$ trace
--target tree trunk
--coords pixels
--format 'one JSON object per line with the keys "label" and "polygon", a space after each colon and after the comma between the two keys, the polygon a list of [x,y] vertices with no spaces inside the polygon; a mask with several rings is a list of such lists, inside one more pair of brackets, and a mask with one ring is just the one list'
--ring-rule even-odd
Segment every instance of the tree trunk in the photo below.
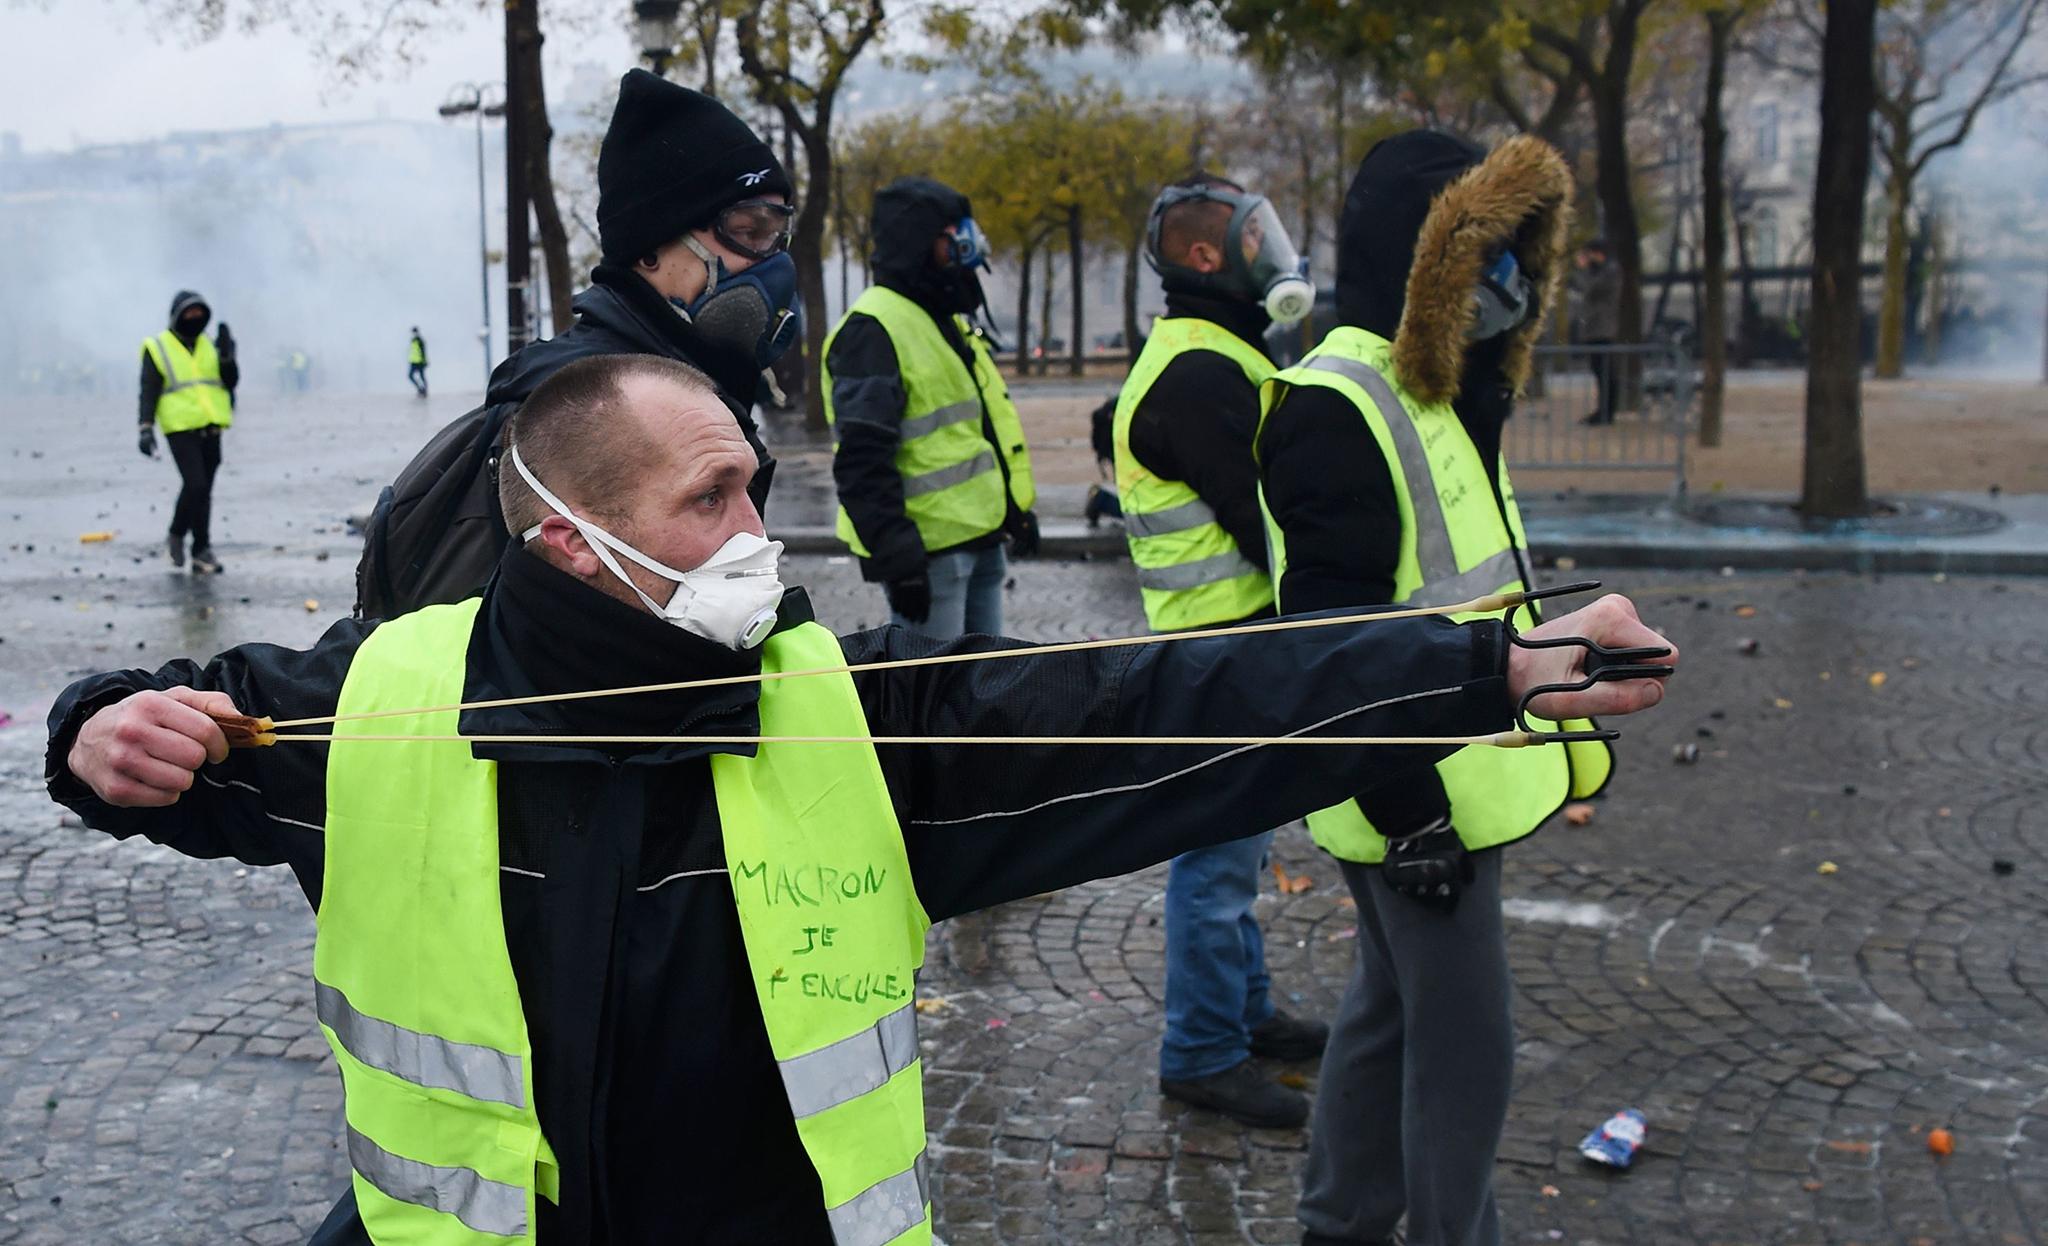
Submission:
{"label": "tree trunk", "polygon": [[1052,360],[1050,348],[1053,299],[1053,279],[1056,248],[1050,244],[1050,238],[1044,250],[1043,289],[1040,296],[1040,332],[1041,352],[1038,370],[1040,376],[1049,374]]}
{"label": "tree trunk", "polygon": [[1875,367],[1875,376],[1880,379],[1896,379],[1902,375],[1905,344],[1908,273],[1908,217],[1910,185],[1905,171],[1889,158],[1892,167],[1886,181],[1886,224],[1884,260]]}
{"label": "tree trunk", "polygon": [[1840,518],[1863,516],[1869,509],[1860,413],[1860,254],[1863,235],[1865,192],[1869,177],[1871,116],[1874,99],[1874,34],[1877,0],[1831,0],[1826,9],[1822,56],[1821,123],[1813,207],[1813,271],[1805,418],[1805,448],[1801,510],[1813,517]]}
{"label": "tree trunk", "polygon": [[[829,115],[821,105],[816,122],[802,136],[806,159],[806,175],[790,247],[797,268],[798,288],[806,310],[801,399],[807,428],[820,431],[826,428],[823,387],[817,380],[821,369],[828,326],[825,314],[826,294],[822,245],[833,175]],[[790,392],[792,406],[800,397]]]}
{"label": "tree trunk", "polygon": [[[1603,230],[1610,252],[1620,267],[1616,341],[1626,345],[1642,341],[1642,265],[1640,228],[1634,199],[1627,141],[1629,86],[1636,35],[1635,11],[1626,3],[1613,5],[1609,21],[1608,60],[1591,93],[1596,125],[1596,191],[1602,210]],[[1629,405],[1634,405],[1633,379],[1621,390]]]}
{"label": "tree trunk", "polygon": [[1032,286],[1032,271],[1036,247],[1027,241],[1022,248],[1019,266],[1019,283],[1017,309],[1015,373],[1020,378],[1027,375],[1029,366],[1030,318]]}
{"label": "tree trunk", "polygon": [[1344,202],[1349,186],[1349,174],[1346,152],[1345,132],[1346,128],[1347,75],[1344,61],[1338,60],[1332,65],[1333,87],[1333,156],[1335,163],[1333,182],[1333,237],[1341,238]]}
{"label": "tree trunk", "polygon": [[1083,342],[1084,326],[1083,233],[1081,207],[1077,204],[1068,208],[1067,230],[1071,312],[1070,317],[1071,331],[1069,365],[1070,376],[1083,376],[1085,355]]}
{"label": "tree trunk", "polygon": [[567,330],[573,321],[572,303],[575,283],[569,256],[569,237],[553,183],[551,160],[552,128],[546,105],[542,55],[543,36],[537,27],[522,48],[524,125],[527,138],[528,190],[540,243],[547,282],[552,333],[559,335]]}
{"label": "tree trunk", "polygon": [[1137,298],[1140,255],[1144,240],[1144,229],[1142,225],[1126,251],[1123,278],[1123,312],[1124,342],[1128,361],[1135,364],[1141,345],[1138,323]]}
{"label": "tree trunk", "polygon": [[1711,448],[1721,444],[1727,361],[1725,152],[1727,135],[1723,113],[1723,92],[1735,15],[1728,9],[1708,10],[1709,54],[1701,119],[1701,180],[1703,293],[1700,304],[1700,336],[1702,344],[1702,370],[1700,444]]}
{"label": "tree trunk", "polygon": [[1747,221],[1737,217],[1733,230],[1737,256],[1737,271],[1739,298],[1734,356],[1735,367],[1746,368],[1753,362],[1758,337],[1761,307],[1755,289],[1755,277],[1751,259]]}

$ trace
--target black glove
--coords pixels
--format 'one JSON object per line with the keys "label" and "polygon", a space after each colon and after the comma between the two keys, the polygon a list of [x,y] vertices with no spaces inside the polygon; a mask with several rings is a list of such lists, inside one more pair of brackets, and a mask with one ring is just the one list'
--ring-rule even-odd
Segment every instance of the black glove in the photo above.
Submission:
{"label": "black glove", "polygon": [[883,587],[886,598],[892,610],[901,617],[915,623],[923,623],[929,618],[932,604],[930,581],[925,571],[920,570],[914,576],[885,582]]}
{"label": "black glove", "polygon": [[1393,891],[1448,913],[1455,908],[1463,887],[1474,879],[1473,868],[1460,838],[1447,819],[1439,820],[1405,837],[1390,839],[1382,866],[1383,879]]}
{"label": "black glove", "polygon": [[1010,553],[1019,558],[1029,559],[1037,556],[1041,543],[1041,535],[1038,521],[1033,510],[1016,511],[1006,527],[1011,541]]}
{"label": "black glove", "polygon": [[141,423],[138,427],[138,449],[145,457],[152,458],[158,457],[158,445],[153,425]]}

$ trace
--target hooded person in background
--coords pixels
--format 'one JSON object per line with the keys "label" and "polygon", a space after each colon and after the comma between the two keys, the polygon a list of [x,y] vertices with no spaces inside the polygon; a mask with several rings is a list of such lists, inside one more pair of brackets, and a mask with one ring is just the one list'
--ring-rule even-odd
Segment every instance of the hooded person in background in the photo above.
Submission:
{"label": "hooded person in background", "polygon": [[986,334],[969,319],[985,306],[976,268],[986,268],[986,248],[965,195],[929,178],[905,176],[876,193],[872,214],[874,284],[862,293],[827,340],[824,377],[827,416],[835,435],[834,479],[840,503],[837,532],[859,558],[864,580],[881,582],[895,622],[940,640],[1001,632],[1006,538],[1024,558],[1036,553],[1039,540],[1030,458],[1017,413],[994,364]]}
{"label": "hooded person in background", "polygon": [[[1281,611],[1448,605],[1534,582],[1526,541],[1501,453],[1502,433],[1565,267],[1573,179],[1556,150],[1530,137],[1513,138],[1492,153],[1440,132],[1415,131],[1380,142],[1360,164],[1339,221],[1336,328],[1301,363],[1268,381],[1257,447],[1273,542],[1273,576]],[[1500,896],[1502,846],[1533,832],[1567,800],[1597,794],[1612,764],[1604,743],[1516,751],[1465,749],[1429,768],[1308,816],[1314,840],[1337,859],[1359,912],[1357,957],[1321,1065],[1300,1214],[1306,1246],[1381,1246],[1394,1241],[1403,1214],[1416,1246],[1495,1246],[1501,1240],[1491,1172],[1508,1105],[1514,1050],[1509,973]]]}
{"label": "hooded person in background", "polygon": [[168,531],[167,554],[174,567],[186,565],[186,539],[191,537],[191,563],[194,574],[219,573],[223,568],[210,543],[211,491],[221,459],[222,432],[232,424],[235,388],[240,380],[234,340],[225,321],[212,342],[203,335],[212,313],[204,299],[194,291],[180,290],[173,299],[167,330],[143,341],[140,380],[138,447],[146,457],[157,457],[156,429],[161,426],[182,482]]}
{"label": "hooded person in background", "polygon": [[541,383],[571,361],[603,354],[654,354],[687,363],[711,377],[761,464],[749,487],[756,507],[763,510],[775,466],[751,415],[763,369],[802,337],[802,308],[787,247],[793,216],[791,181],[769,147],[720,101],[635,68],[624,76],[598,161],[600,262],[574,303],[578,321],[559,337],[531,343],[495,369],[483,404],[438,432],[381,496],[366,528],[365,550],[357,570],[357,616],[383,618],[476,595],[495,569],[508,539],[497,509],[497,479],[505,431],[514,412]]}
{"label": "hooded person in background", "polygon": [[[1309,311],[1315,295],[1271,202],[1224,178],[1202,172],[1168,187],[1156,199],[1147,229],[1147,260],[1161,277],[1167,302],[1116,401],[1112,438],[1119,499],[1147,619],[1154,631],[1170,632],[1243,623],[1274,614],[1252,442],[1260,414],[1259,387],[1275,370],[1261,344],[1275,314],[1297,321]],[[1323,1022],[1289,1016],[1272,1002],[1261,928],[1252,913],[1272,831],[1195,850],[1173,859],[1166,891],[1165,1029],[1160,1052],[1160,1087],[1165,1095],[1261,1128],[1297,1128],[1308,1118],[1307,1098],[1261,1069],[1253,1057],[1309,1061],[1321,1052],[1328,1032]]]}
{"label": "hooded person in background", "polygon": [[414,326],[411,330],[411,335],[408,351],[408,379],[414,385],[419,396],[424,398],[428,395],[427,372],[428,361],[425,344],[418,327]]}

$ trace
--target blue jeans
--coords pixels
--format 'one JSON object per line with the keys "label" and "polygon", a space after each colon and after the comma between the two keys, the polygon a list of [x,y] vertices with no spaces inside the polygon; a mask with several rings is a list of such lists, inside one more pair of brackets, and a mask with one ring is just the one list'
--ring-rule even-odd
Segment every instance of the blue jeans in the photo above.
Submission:
{"label": "blue jeans", "polygon": [[1180,855],[1171,862],[1166,898],[1166,1026],[1159,1057],[1161,1078],[1188,1081],[1226,1071],[1249,1058],[1250,1030],[1274,1016],[1261,932],[1251,913],[1272,835],[1271,831]]}
{"label": "blue jeans", "polygon": [[925,622],[913,622],[892,612],[891,622],[939,640],[951,640],[968,633],[1001,635],[1003,626],[1003,590],[1007,566],[1004,546],[998,544],[981,550],[945,552],[931,557],[926,564],[931,593],[931,610]]}

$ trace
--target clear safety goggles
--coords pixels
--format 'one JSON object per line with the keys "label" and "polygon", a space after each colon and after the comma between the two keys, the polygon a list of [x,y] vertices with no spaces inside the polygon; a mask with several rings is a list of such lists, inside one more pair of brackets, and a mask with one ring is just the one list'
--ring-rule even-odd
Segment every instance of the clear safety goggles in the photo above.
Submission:
{"label": "clear safety goggles", "polygon": [[720,212],[713,222],[713,234],[723,245],[753,260],[764,260],[788,249],[796,210],[793,205],[767,200],[752,200],[731,205]]}

